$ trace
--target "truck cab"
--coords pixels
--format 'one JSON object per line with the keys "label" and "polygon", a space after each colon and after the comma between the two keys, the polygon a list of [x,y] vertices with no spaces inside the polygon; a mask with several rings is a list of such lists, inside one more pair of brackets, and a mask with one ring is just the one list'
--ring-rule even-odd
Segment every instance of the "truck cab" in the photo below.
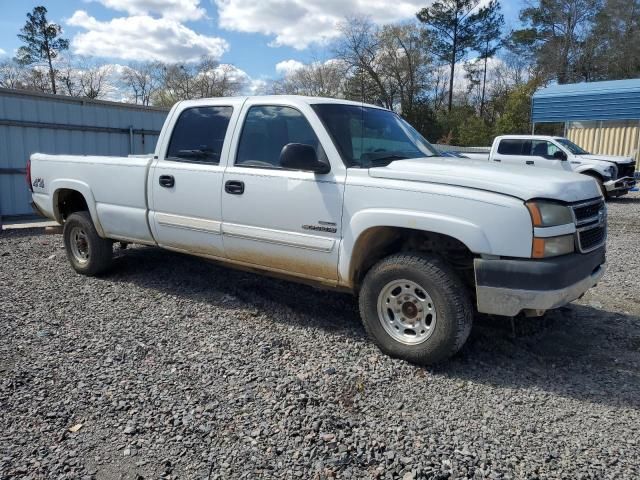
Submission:
{"label": "truck cab", "polygon": [[193,255],[230,266],[357,295],[363,326],[383,352],[423,365],[444,361],[463,347],[471,329],[475,311],[495,315],[538,315],[576,300],[604,275],[606,232],[606,207],[595,181],[569,171],[556,172],[444,157],[398,114],[380,107],[336,99],[290,96],[266,96],[192,100],[176,104],[169,114],[152,157],[111,157],[33,154],[28,177],[38,211],[62,224],[66,252],[73,270],[84,275],[103,275],[111,268],[113,242],[142,244]]}
{"label": "truck cab", "polygon": [[495,137],[489,157],[489,161],[507,165],[544,168],[557,170],[572,171],[590,176],[597,181],[602,193],[606,197],[617,197],[627,194],[635,185],[635,163],[632,158],[590,154],[567,138],[561,137],[534,135],[509,135]]}

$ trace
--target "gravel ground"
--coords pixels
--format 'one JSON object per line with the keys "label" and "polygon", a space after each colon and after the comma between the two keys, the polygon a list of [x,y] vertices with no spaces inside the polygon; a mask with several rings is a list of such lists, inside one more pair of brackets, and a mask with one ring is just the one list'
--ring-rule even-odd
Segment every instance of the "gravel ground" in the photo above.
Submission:
{"label": "gravel ground", "polygon": [[640,478],[640,194],[610,203],[609,267],[605,279],[578,303],[539,319],[478,319],[467,347],[447,365],[434,369],[420,368],[382,355],[364,336],[354,298],[224,269],[199,260],[150,248],[138,247],[119,253],[114,271],[101,279],[84,278],[73,273],[65,258],[61,237],[20,231],[0,236],[0,478],[315,478]]}

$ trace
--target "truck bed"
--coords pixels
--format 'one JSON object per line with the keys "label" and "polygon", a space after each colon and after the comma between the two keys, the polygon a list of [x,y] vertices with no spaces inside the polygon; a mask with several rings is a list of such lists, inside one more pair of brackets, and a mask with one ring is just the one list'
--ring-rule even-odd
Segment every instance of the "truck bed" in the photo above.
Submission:
{"label": "truck bed", "polygon": [[[153,159],[153,155],[122,157],[33,154],[31,157],[32,181],[34,189],[33,201],[46,216],[61,221],[55,211],[56,197],[65,188],[80,191],[85,197],[99,223],[96,227],[105,236],[116,239],[140,241],[146,243],[154,243],[147,220],[148,205],[146,196],[148,172]],[[44,182],[43,178],[54,178],[48,185]]]}

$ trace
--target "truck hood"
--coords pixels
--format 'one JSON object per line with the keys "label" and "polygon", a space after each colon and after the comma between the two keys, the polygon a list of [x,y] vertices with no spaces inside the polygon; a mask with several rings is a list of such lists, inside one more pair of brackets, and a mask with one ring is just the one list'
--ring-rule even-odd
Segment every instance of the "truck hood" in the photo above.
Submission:
{"label": "truck hood", "polygon": [[575,155],[576,160],[585,161],[611,162],[618,164],[628,164],[634,162],[634,159],[630,157],[620,156],[601,155],[593,154],[586,155]]}
{"label": "truck hood", "polygon": [[491,164],[484,161],[465,160],[431,157],[425,158],[393,161],[389,166],[369,168],[369,176],[380,178],[451,185],[499,193],[519,198],[526,201],[535,198],[543,198],[574,202],[601,196],[597,183],[587,176],[570,172],[540,168],[518,167]]}

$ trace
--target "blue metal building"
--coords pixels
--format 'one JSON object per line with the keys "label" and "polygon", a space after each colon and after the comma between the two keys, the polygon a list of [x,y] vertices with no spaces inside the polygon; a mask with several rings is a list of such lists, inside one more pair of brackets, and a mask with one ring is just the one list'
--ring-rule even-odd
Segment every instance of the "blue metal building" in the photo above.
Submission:
{"label": "blue metal building", "polygon": [[121,155],[152,153],[163,123],[168,113],[166,109],[64,96],[33,93],[19,90],[0,89],[0,217],[31,215],[30,196],[25,179],[26,161],[31,154],[37,152],[56,154],[99,155]]}
{"label": "blue metal building", "polygon": [[616,155],[625,155],[634,157],[640,163],[640,79],[594,82],[574,84],[554,85],[539,90],[534,94],[532,102],[532,119],[534,131],[537,123],[563,123],[565,127],[565,135],[585,149],[594,153]]}

